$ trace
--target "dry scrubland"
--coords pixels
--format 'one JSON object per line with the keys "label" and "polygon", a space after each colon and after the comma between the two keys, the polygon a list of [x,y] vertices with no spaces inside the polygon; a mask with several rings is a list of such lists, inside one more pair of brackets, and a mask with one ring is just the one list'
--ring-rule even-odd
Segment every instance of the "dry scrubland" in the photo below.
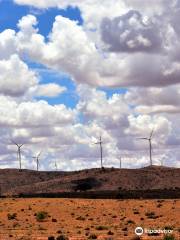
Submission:
{"label": "dry scrubland", "polygon": [[79,171],[71,172],[40,172],[29,170],[24,169],[20,171],[16,169],[0,169],[0,187],[1,195],[8,196],[23,194],[29,194],[31,197],[31,194],[44,193],[51,193],[74,192],[84,185],[89,188],[85,190],[98,191],[98,192],[102,191],[141,190],[151,190],[155,189],[164,190],[173,190],[180,191],[180,169],[166,167],[152,166],[148,167],[139,169],[116,169],[112,168],[98,169],[88,169]]}
{"label": "dry scrubland", "polygon": [[[71,199],[44,199],[40,198],[30,199],[17,199],[8,198],[4,199],[0,199],[0,239],[2,240],[9,239],[27,239],[31,240],[46,239],[75,239],[93,239],[122,240],[138,240],[134,233],[135,226],[139,226],[155,229],[174,229],[174,238],[166,238],[169,239],[180,239],[180,200],[105,200]],[[145,235],[139,239],[152,239],[156,240],[161,239],[165,239],[163,235],[153,236]]]}

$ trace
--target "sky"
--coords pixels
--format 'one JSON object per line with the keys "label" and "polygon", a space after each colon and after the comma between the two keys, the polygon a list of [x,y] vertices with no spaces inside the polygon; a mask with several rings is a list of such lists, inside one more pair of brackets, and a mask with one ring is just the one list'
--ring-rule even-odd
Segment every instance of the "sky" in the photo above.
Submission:
{"label": "sky", "polygon": [[36,169],[36,163],[33,157],[41,151],[40,164],[40,170],[55,170],[55,162],[60,170],[74,170],[100,167],[100,150],[98,145],[94,144],[102,135],[103,147],[103,166],[108,167],[119,167],[119,159],[122,158],[122,168],[137,168],[149,166],[149,148],[148,141],[137,139],[141,137],[149,137],[152,130],[153,164],[175,167],[180,167],[180,131],[179,127],[180,113],[180,29],[179,25],[180,11],[180,0],[152,0],[149,8],[149,1],[133,0],[106,0],[102,1],[98,0],[1,0],[0,5],[0,149],[0,168],[18,168],[17,147],[12,143],[24,144],[22,148],[22,168]]}

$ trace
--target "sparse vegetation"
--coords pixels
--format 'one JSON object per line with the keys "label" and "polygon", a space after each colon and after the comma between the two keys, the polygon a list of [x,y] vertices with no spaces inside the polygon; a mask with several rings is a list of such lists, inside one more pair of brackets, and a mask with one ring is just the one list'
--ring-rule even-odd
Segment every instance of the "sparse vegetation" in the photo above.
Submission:
{"label": "sparse vegetation", "polygon": [[45,220],[48,216],[48,213],[45,211],[41,211],[37,213],[36,214],[36,220],[40,222]]}
{"label": "sparse vegetation", "polygon": [[31,212],[32,208],[29,204],[28,209],[29,210],[30,210]]}
{"label": "sparse vegetation", "polygon": [[49,235],[48,240],[55,240],[55,237],[54,236],[50,236]]}
{"label": "sparse vegetation", "polygon": [[100,230],[99,231],[103,230],[107,230],[109,228],[106,226],[96,226],[96,230]]}
{"label": "sparse vegetation", "polygon": [[155,215],[155,212],[146,212],[145,215],[150,219],[155,219],[159,217]]}
{"label": "sparse vegetation", "polygon": [[175,239],[174,235],[165,235],[163,239],[164,240],[175,240]]}
{"label": "sparse vegetation", "polygon": [[87,238],[90,240],[97,239],[97,235],[96,234],[92,234]]}
{"label": "sparse vegetation", "polygon": [[13,214],[9,213],[7,214],[8,220],[12,220],[16,219],[17,215],[16,213],[11,213]]}
{"label": "sparse vegetation", "polygon": [[14,224],[13,222],[13,227],[14,229],[20,226],[21,225],[17,222],[15,222]]}
{"label": "sparse vegetation", "polygon": [[127,223],[128,224],[134,224],[136,223],[132,220],[128,220]]}
{"label": "sparse vegetation", "polygon": [[57,237],[56,240],[68,240],[68,236],[67,238],[65,235],[61,235]]}
{"label": "sparse vegetation", "polygon": [[126,227],[121,230],[123,231],[127,231],[129,229]]}
{"label": "sparse vegetation", "polygon": [[57,219],[52,218],[52,222],[57,222]]}
{"label": "sparse vegetation", "polygon": [[[5,237],[8,239],[15,239],[15,234],[18,229],[18,233],[22,228],[26,239],[33,239],[33,236],[39,236],[41,235],[52,237],[56,240],[66,240],[71,237],[74,238],[91,240],[96,239],[116,240],[120,235],[123,240],[136,240],[143,239],[144,236],[139,238],[134,234],[135,224],[133,223],[139,224],[139,220],[141,222],[141,226],[146,226],[150,225],[157,226],[157,229],[174,230],[174,232],[169,232],[165,240],[178,239],[178,231],[177,220],[178,218],[177,211],[171,211],[172,204],[177,210],[179,207],[179,200],[173,204],[173,200],[165,200],[163,208],[156,209],[157,204],[157,200],[127,200],[121,201],[117,200],[75,199],[53,199],[49,198],[19,199],[17,198],[15,203],[12,199],[2,199],[0,202],[0,212],[1,216],[0,223],[0,229],[7,229],[7,227],[14,229]],[[161,234],[152,233],[147,235],[147,237],[151,238],[164,240]],[[7,217],[8,212],[9,214],[17,213],[17,219],[9,221]],[[152,220],[148,219],[155,215],[159,217]],[[139,211],[139,215],[134,215],[134,211]],[[161,215],[163,215],[162,221],[159,221]],[[28,206],[32,207],[31,211],[28,210]],[[140,210],[142,205],[144,206],[141,212]],[[9,237],[10,233],[14,237]],[[45,215],[41,213],[45,211]],[[40,218],[39,222],[36,218]],[[172,239],[171,233],[174,235]]]}
{"label": "sparse vegetation", "polygon": [[114,234],[110,229],[110,232],[109,230],[107,234],[110,235],[114,235]]}
{"label": "sparse vegetation", "polygon": [[84,217],[80,216],[75,219],[77,220],[84,221],[86,219]]}

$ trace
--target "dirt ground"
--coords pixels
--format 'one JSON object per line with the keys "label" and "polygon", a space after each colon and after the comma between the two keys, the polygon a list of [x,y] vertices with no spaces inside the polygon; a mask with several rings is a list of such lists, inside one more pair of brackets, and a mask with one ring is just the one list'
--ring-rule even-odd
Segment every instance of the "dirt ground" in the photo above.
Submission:
{"label": "dirt ground", "polygon": [[67,236],[69,240],[80,240],[92,239],[121,240],[152,239],[156,240],[160,239],[164,239],[164,234],[160,234],[157,236],[150,236],[146,233],[139,238],[135,235],[134,231],[137,226],[148,229],[160,229],[173,230],[174,239],[180,239],[180,200],[96,200],[74,199],[49,199],[45,198],[25,199],[13,199],[8,198],[4,199],[0,199],[0,240],[21,239],[40,240],[44,240],[53,235],[55,240],[59,236],[60,240],[67,239],[59,235]]}

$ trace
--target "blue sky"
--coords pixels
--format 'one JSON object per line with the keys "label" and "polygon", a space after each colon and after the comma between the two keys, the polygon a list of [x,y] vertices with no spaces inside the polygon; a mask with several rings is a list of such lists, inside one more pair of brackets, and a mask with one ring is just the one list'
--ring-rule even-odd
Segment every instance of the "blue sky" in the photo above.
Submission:
{"label": "blue sky", "polygon": [[17,30],[17,28],[16,24],[18,23],[19,19],[28,14],[32,14],[36,16],[38,20],[39,24],[38,23],[39,32],[45,36],[47,36],[51,29],[55,18],[57,15],[61,15],[70,19],[78,21],[79,24],[82,24],[83,22],[79,8],[75,8],[69,7],[65,10],[58,9],[54,8],[51,8],[47,10],[39,10],[32,7],[22,6],[15,4],[14,4],[12,0],[2,0],[4,1],[0,1],[0,32],[8,28],[14,29]]}
{"label": "blue sky", "polygon": [[74,108],[78,102],[79,99],[76,93],[76,86],[74,82],[67,76],[64,74],[60,75],[59,73],[48,70],[46,68],[42,68],[38,70],[39,75],[40,73],[41,82],[46,84],[47,83],[56,83],[61,85],[62,86],[66,87],[67,91],[66,91],[57,97],[49,98],[45,97],[41,97],[39,98],[48,101],[48,103],[52,105],[57,104],[64,104],[69,107],[72,108]]}
{"label": "blue sky", "polygon": [[[83,19],[82,21],[80,10],[77,8],[68,7],[66,10],[61,9],[51,8],[47,10],[40,10],[30,7],[17,5],[13,3],[14,2],[10,0],[0,1],[0,33],[6,29],[13,29],[18,31],[17,24],[20,19],[27,14],[31,14],[35,15],[38,20],[38,25],[39,33],[43,35],[46,39],[52,28],[53,23],[57,14],[62,16],[78,22],[78,24],[83,24]],[[27,60],[25,61],[29,67],[36,70],[40,76],[41,83],[56,83],[67,88],[66,92],[57,97],[51,98],[41,97],[41,99],[48,101],[48,103],[53,105],[62,103],[71,108],[74,108],[78,101],[78,97],[75,92],[76,87],[69,77],[64,74],[61,75],[55,72],[51,71],[47,69],[42,65],[37,63],[32,63]],[[14,14],[8,14],[12,12]]]}
{"label": "blue sky", "polygon": [[[66,10],[54,8],[50,8],[46,10],[42,10],[36,9],[32,7],[17,5],[11,0],[0,1],[0,33],[6,29],[13,29],[18,32],[17,24],[20,19],[27,14],[31,14],[35,15],[38,21],[38,25],[39,33],[43,35],[47,39],[49,33],[50,33],[54,21],[56,16],[59,15],[69,18],[69,19],[77,21],[79,25],[83,25],[83,19],[82,19],[80,10],[77,8],[68,7]],[[36,69],[39,75],[40,75],[41,83],[56,83],[66,87],[67,91],[59,96],[52,98],[40,98],[46,100],[50,104],[54,105],[55,104],[60,104],[62,103],[71,108],[74,108],[78,102],[78,97],[75,91],[76,87],[75,83],[71,81],[71,79],[63,74],[61,75],[52,71],[50,71],[43,66],[37,63],[33,63],[26,60],[26,62],[31,69]],[[98,88],[103,91],[107,93],[107,97],[111,97],[115,93],[125,93],[128,89],[119,89]]]}

